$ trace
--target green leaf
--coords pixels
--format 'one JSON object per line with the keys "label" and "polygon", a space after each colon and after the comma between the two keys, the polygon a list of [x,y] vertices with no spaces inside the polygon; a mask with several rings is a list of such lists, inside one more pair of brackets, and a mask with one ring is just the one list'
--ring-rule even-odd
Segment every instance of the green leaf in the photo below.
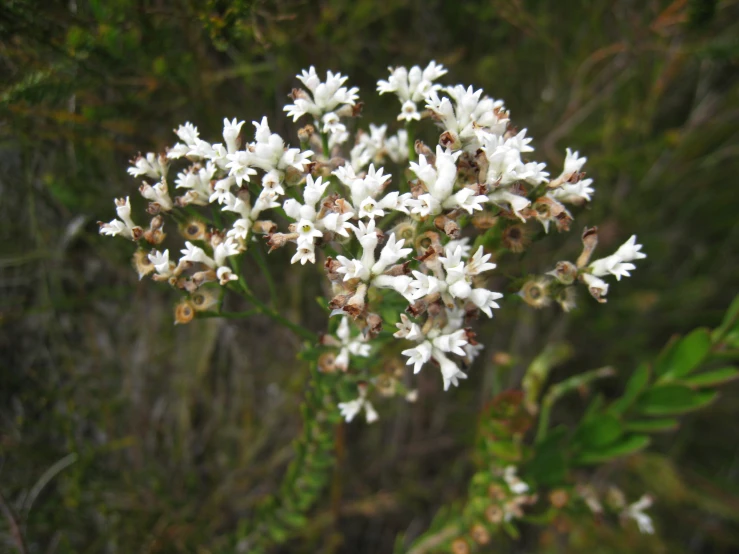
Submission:
{"label": "green leaf", "polygon": [[655,368],[656,373],[661,376],[660,381],[675,380],[684,377],[697,368],[701,362],[705,359],[710,351],[711,345],[711,338],[708,330],[704,328],[700,328],[695,330],[675,344],[675,348],[671,349],[670,354],[663,359],[659,369]]}
{"label": "green leaf", "polygon": [[616,458],[632,454],[645,448],[650,442],[650,438],[646,435],[636,434],[624,437],[616,443],[606,448],[591,452],[582,452],[573,460],[580,465],[585,465],[598,464]]}
{"label": "green leaf", "polygon": [[594,450],[611,444],[617,440],[622,434],[622,425],[616,416],[609,414],[602,414],[583,422],[575,433],[574,442],[583,447],[584,450]]}
{"label": "green leaf", "polygon": [[670,431],[676,429],[678,425],[678,421],[671,418],[664,418],[662,419],[640,420],[628,422],[625,425],[625,429],[632,432],[645,433],[661,432]]}
{"label": "green leaf", "polygon": [[567,463],[565,457],[566,451],[562,444],[567,433],[567,427],[562,426],[553,430],[535,447],[534,456],[526,465],[523,471],[527,479],[531,478],[538,484],[544,486],[555,486],[564,482],[567,475]]}
{"label": "green leaf", "polygon": [[648,363],[643,363],[633,373],[627,383],[623,396],[612,403],[608,411],[614,414],[622,414],[633,404],[646,387],[649,381],[650,375],[650,369]]}
{"label": "green leaf", "polygon": [[711,336],[712,343],[717,343],[727,334],[739,324],[739,295],[737,295],[732,302],[728,309],[720,326],[714,330]]}
{"label": "green leaf", "polygon": [[696,388],[711,387],[722,384],[739,377],[739,370],[733,367],[725,367],[709,371],[688,377],[681,382],[692,388]]}
{"label": "green leaf", "polygon": [[492,441],[488,442],[487,448],[490,454],[494,457],[506,461],[518,461],[521,459],[522,455],[521,449],[519,444],[512,441],[499,440],[497,441]]}
{"label": "green leaf", "polygon": [[636,405],[638,411],[644,415],[659,416],[680,414],[701,408],[713,401],[718,393],[714,391],[708,392],[697,392],[684,385],[671,384],[652,387],[639,400]]}

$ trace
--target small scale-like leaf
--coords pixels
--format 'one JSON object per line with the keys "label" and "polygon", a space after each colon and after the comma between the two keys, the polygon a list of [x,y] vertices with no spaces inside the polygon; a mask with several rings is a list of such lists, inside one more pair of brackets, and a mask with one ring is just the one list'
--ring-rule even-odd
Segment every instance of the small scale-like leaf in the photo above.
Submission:
{"label": "small scale-like leaf", "polygon": [[645,415],[658,416],[674,415],[684,413],[701,408],[713,401],[717,395],[716,391],[708,392],[697,392],[685,385],[670,384],[657,386],[646,391],[637,402],[636,407],[639,412]]}
{"label": "small scale-like leaf", "polygon": [[660,369],[661,376],[660,381],[678,380],[686,376],[696,369],[703,362],[710,352],[711,344],[711,339],[709,331],[703,327],[695,330],[679,341],[669,355],[664,361],[664,368]]}
{"label": "small scale-like leaf", "polygon": [[624,437],[616,443],[605,448],[590,452],[582,452],[576,456],[574,462],[580,465],[588,465],[601,463],[616,458],[632,454],[645,448],[650,442],[650,438],[646,435],[637,434]]}
{"label": "small scale-like leaf", "polygon": [[737,378],[739,375],[739,370],[733,367],[725,367],[690,376],[682,381],[682,382],[690,387],[694,388],[713,387]]}
{"label": "small scale-like leaf", "polygon": [[625,424],[625,429],[634,432],[643,433],[664,432],[673,430],[677,428],[679,422],[675,419],[669,418],[664,418],[662,419],[640,420],[629,422]]}

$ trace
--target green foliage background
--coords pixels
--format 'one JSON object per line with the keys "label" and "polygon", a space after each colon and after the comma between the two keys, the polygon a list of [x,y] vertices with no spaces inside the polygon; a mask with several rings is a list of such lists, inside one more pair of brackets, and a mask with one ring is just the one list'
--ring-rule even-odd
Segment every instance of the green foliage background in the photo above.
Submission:
{"label": "green foliage background", "polygon": [[[281,552],[391,552],[398,534],[419,535],[439,507],[464,497],[473,466],[470,454],[480,409],[496,393],[520,381],[524,369],[546,344],[567,341],[575,355],[553,372],[557,379],[607,364],[619,370],[604,392],[618,392],[641,360],[652,358],[672,333],[716,324],[739,288],[739,190],[739,4],[736,0],[610,1],[503,0],[459,2],[399,0],[278,1],[164,0],[5,0],[0,15],[0,493],[17,514],[30,552],[212,552],[266,494],[276,491],[293,452],[291,440],[302,433],[298,406],[310,379],[307,363],[296,359],[299,340],[260,317],[238,322],[211,319],[174,329],[171,290],[138,280],[129,266],[130,244],[98,236],[96,221],[112,214],[112,197],[134,194],[135,181],[125,173],[129,157],[173,143],[172,128],[189,119],[208,137],[219,136],[223,116],[252,120],[267,114],[276,132],[295,137],[281,110],[299,69],[312,65],[348,74],[366,104],[361,124],[395,117],[396,100],[374,95],[375,80],[386,77],[388,65],[440,62],[451,68],[445,82],[472,84],[507,102],[517,126],[528,128],[541,159],[556,167],[568,145],[585,154],[597,191],[593,205],[578,217],[578,225],[600,225],[601,250],[606,253],[634,232],[649,256],[631,278],[615,285],[605,307],[581,296],[576,312],[535,311],[511,297],[479,334],[488,348],[483,360],[460,389],[444,394],[431,371],[420,375],[421,400],[415,405],[380,404],[383,421],[369,428],[361,423],[339,428],[329,490],[310,513],[309,523]],[[525,530],[522,541],[495,545],[491,552],[735,552],[739,547],[739,447],[736,439],[737,385],[728,385],[712,407],[685,418],[680,432],[665,434],[650,453],[632,457],[587,477],[616,482],[633,498],[648,490],[656,496],[657,538],[583,520],[567,539],[555,531]],[[321,288],[310,269],[293,268],[278,274],[282,311],[319,333],[326,317],[314,300]],[[523,256],[504,260],[513,277],[541,272],[579,252],[578,230],[537,244]],[[558,421],[576,421],[588,399],[586,389],[552,416]],[[510,352],[515,363],[505,372],[491,362],[494,351]],[[0,549],[13,549],[12,530],[2,520]],[[268,292],[256,271],[246,277],[256,291]],[[288,268],[283,252],[273,267]]]}

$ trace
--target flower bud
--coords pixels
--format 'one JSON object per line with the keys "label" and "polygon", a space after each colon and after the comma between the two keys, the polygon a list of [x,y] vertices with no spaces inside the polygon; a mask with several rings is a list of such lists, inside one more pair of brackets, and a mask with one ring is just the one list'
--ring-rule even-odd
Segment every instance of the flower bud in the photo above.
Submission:
{"label": "flower bud", "polygon": [[587,228],[587,226],[582,233],[583,250],[577,260],[576,264],[578,268],[584,267],[588,264],[594,250],[598,243],[598,227]]}
{"label": "flower bud", "polygon": [[268,235],[276,232],[278,228],[276,224],[272,221],[268,220],[258,220],[253,223],[252,230],[253,232],[259,234],[264,234]]}
{"label": "flower bud", "polygon": [[315,129],[313,125],[309,124],[298,130],[297,135],[302,146],[303,143],[307,144],[310,140],[311,136],[315,133]]}
{"label": "flower bud", "polygon": [[561,284],[569,285],[574,282],[578,274],[578,270],[575,265],[568,261],[559,261],[556,265],[554,270],[547,274],[554,276]]}
{"label": "flower bud", "polygon": [[442,147],[446,149],[450,149],[453,151],[459,150],[462,146],[461,140],[457,134],[451,131],[447,130],[441,134],[439,139],[439,143]]}
{"label": "flower bud", "polygon": [[435,161],[436,159],[434,151],[427,146],[424,142],[420,140],[416,140],[414,144],[414,148],[416,153],[420,156],[424,156],[427,162],[431,165],[435,165]]}
{"label": "flower bud", "polygon": [[382,318],[378,314],[374,313],[369,313],[366,318],[367,328],[367,335],[369,339],[373,339],[377,337],[382,330]]}
{"label": "flower bud", "polygon": [[356,291],[347,302],[343,309],[348,314],[354,319],[356,320],[358,316],[364,312],[366,306],[365,303],[365,298],[367,291],[367,285],[364,283],[360,283],[357,287]]}

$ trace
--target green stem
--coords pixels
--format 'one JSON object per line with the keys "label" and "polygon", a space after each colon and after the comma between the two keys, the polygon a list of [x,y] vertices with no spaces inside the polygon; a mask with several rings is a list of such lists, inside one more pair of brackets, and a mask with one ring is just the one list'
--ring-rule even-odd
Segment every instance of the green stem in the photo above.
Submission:
{"label": "green stem", "polygon": [[544,437],[548,428],[552,409],[554,405],[564,394],[577,389],[595,380],[614,375],[615,371],[612,367],[608,366],[573,376],[551,387],[541,403],[541,411],[538,424],[535,442],[540,442]]}
{"label": "green stem", "polygon": [[[283,543],[310,524],[305,515],[317,501],[328,484],[336,463],[335,446],[335,430],[341,419],[333,393],[337,376],[319,373],[313,365],[309,384],[301,410],[303,425],[301,435],[292,442],[295,456],[288,467],[277,492],[267,497],[251,516],[243,519],[234,538],[236,542],[244,542],[249,545],[249,552],[256,554],[273,551],[275,546]],[[229,554],[235,550],[228,550]]]}
{"label": "green stem", "polygon": [[327,159],[329,159],[330,155],[329,140],[328,133],[322,132],[320,132],[321,139],[323,152],[323,156]]}
{"label": "green stem", "polygon": [[405,129],[407,133],[407,143],[408,157],[409,161],[417,161],[417,154],[415,150],[415,139],[413,131],[413,127],[411,121],[407,121],[405,125]]}
{"label": "green stem", "polygon": [[275,282],[270,271],[263,252],[261,251],[262,245],[258,244],[249,249],[249,250],[253,255],[267,283],[270,296],[270,304],[273,308],[277,308],[277,300],[278,296]]}
{"label": "green stem", "polygon": [[197,318],[217,318],[236,319],[240,319],[249,317],[256,314],[260,313],[260,311],[256,309],[244,311],[238,312],[201,312],[197,314]]}
{"label": "green stem", "polygon": [[267,305],[252,293],[237,266],[232,256],[229,260],[229,262],[234,272],[238,277],[239,288],[232,288],[238,293],[242,294],[250,303],[254,305],[258,312],[269,317],[274,321],[288,328],[299,336],[314,343],[317,341],[317,335],[302,326],[291,321]]}

